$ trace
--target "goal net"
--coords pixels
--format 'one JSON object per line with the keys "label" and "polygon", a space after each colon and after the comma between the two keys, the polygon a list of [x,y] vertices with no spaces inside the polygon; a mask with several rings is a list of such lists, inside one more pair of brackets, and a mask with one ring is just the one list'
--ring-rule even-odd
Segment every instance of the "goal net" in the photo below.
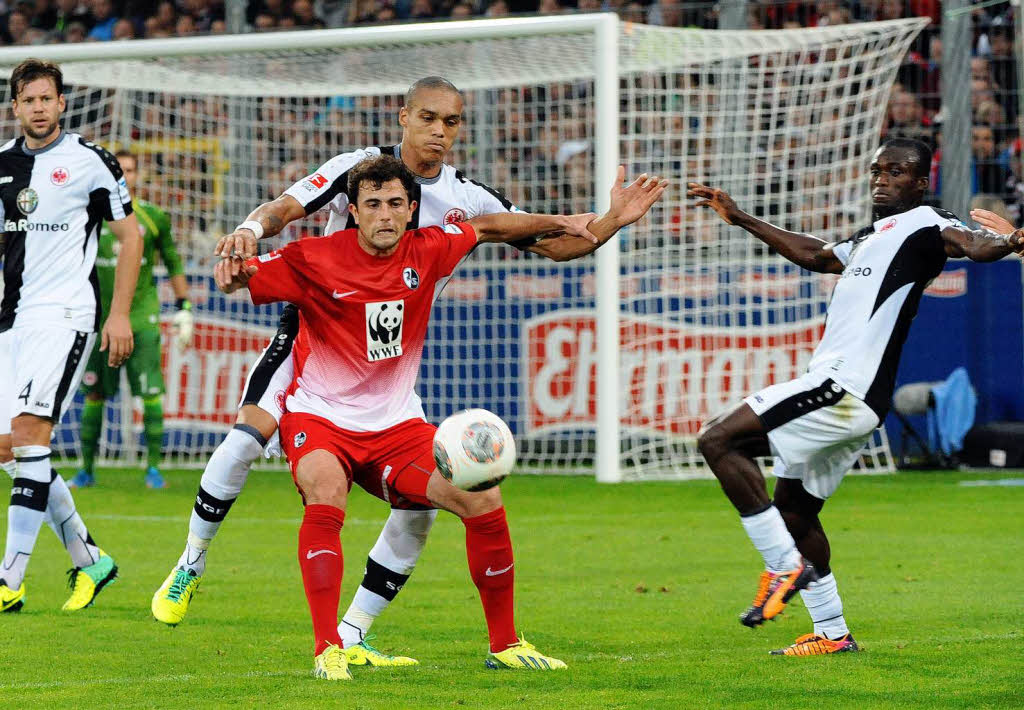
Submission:
{"label": "goal net", "polygon": [[[542,213],[594,210],[614,175],[594,175],[602,122],[613,121],[618,143],[612,147],[630,174],[657,173],[674,181],[662,205],[618,237],[617,292],[601,294],[617,300],[618,336],[618,478],[680,477],[706,474],[694,442],[701,422],[755,389],[799,375],[821,333],[832,280],[788,265],[744,233],[687,204],[684,183],[694,180],[727,189],[741,206],[776,223],[833,240],[849,234],[870,219],[865,170],[879,133],[891,83],[905,50],[926,21],[908,20],[800,30],[745,32],[690,30],[617,23],[618,115],[597,112],[595,75],[603,51],[599,33],[579,30],[576,16],[554,22],[521,20],[303,33],[296,42],[283,34],[128,43],[132,47],[33,48],[62,62],[69,88],[65,126],[112,148],[128,147],[138,155],[143,177],[137,195],[167,210],[187,268],[198,327],[192,348],[180,353],[169,341],[165,347],[167,460],[172,465],[201,465],[231,424],[246,372],[275,328],[278,308],[253,308],[243,296],[222,297],[212,284],[213,245],[252,210],[338,152],[400,142],[399,110],[406,87],[422,75],[443,74],[466,92],[465,125],[449,160],[471,177],[503,191],[521,208]],[[420,390],[429,419],[436,423],[458,408],[486,407],[508,420],[519,442],[521,468],[534,471],[594,473],[596,442],[609,434],[597,429],[598,326],[595,305],[601,283],[593,257],[559,264],[501,246],[477,249],[437,301],[424,354]],[[142,456],[139,410],[125,389],[109,404],[101,451],[107,462],[137,464]],[[883,435],[865,452],[864,465],[877,469],[891,466]],[[323,215],[289,226],[281,240],[323,232]],[[78,410],[59,429],[60,447],[76,452]],[[509,33],[474,39],[474,26],[509,27]],[[8,74],[16,60],[3,49],[0,64]],[[5,115],[1,134],[13,136],[17,127]],[[173,296],[161,280],[168,319]]]}

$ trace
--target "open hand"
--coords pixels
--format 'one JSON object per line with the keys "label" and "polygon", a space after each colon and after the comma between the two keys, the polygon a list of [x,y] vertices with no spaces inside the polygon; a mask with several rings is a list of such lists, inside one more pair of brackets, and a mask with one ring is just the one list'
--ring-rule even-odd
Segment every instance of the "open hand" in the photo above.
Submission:
{"label": "open hand", "polygon": [[649,176],[645,173],[641,175],[626,187],[622,186],[625,180],[625,167],[619,165],[616,180],[611,190],[611,200],[609,213],[614,215],[620,227],[634,223],[644,216],[657,201],[661,198],[670,182],[657,176]]}
{"label": "open hand", "polygon": [[727,224],[734,224],[739,211],[735,202],[726,191],[691,182],[687,184],[687,197],[701,200],[693,206],[700,207],[709,207],[716,211]]}
{"label": "open hand", "polygon": [[996,213],[987,210],[979,209],[970,210],[970,218],[983,228],[998,234],[1009,234],[1014,231],[1013,225],[1008,221]]}

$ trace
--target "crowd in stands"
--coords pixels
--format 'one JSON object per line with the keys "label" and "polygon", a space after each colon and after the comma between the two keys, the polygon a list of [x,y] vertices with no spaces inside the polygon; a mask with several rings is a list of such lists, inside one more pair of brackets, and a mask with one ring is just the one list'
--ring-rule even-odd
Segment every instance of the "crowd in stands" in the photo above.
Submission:
{"label": "crowd in stands", "polygon": [[[492,125],[485,178],[531,208],[580,211],[591,208],[589,167],[592,156],[584,127],[593,123],[590,99],[584,94],[568,96],[579,87],[555,84],[542,97],[507,89],[487,100],[504,111],[487,117],[474,113],[464,130],[467,138],[451,157],[455,163],[480,176],[480,155],[464,147],[475,143],[480,125]],[[1001,213],[1016,224],[1024,224],[1024,170],[1019,122],[1021,94],[1014,42],[1022,22],[1019,9],[1007,1],[973,10],[971,81],[973,171],[972,188],[978,205]],[[627,20],[667,26],[718,27],[718,3],[669,0],[280,0],[249,0],[246,17],[247,31],[357,26],[380,23],[612,10]],[[795,28],[917,16],[930,16],[932,23],[915,41],[902,66],[889,103],[883,137],[904,136],[919,138],[933,146],[932,185],[936,201],[941,200],[944,107],[941,98],[941,16],[939,0],[870,0],[799,2],[748,2],[747,27],[754,29]],[[335,152],[365,145],[385,145],[399,141],[399,129],[391,119],[400,108],[400,96],[362,97],[292,101],[266,97],[252,118],[253,171],[273,166],[271,176],[260,183],[259,194],[237,196],[249,206],[274,196]],[[178,234],[212,233],[228,224],[211,223],[214,196],[242,189],[219,184],[217,162],[228,159],[208,146],[167,150],[168,126],[179,137],[210,136],[216,144],[227,137],[227,105],[214,99],[153,95],[151,104],[136,109],[131,137],[143,151],[141,163],[153,180],[142,191],[159,204],[173,204]],[[0,41],[13,45],[172,37],[225,33],[226,27],[224,0],[0,0]],[[652,112],[659,122],[640,127],[644,136],[675,131],[684,119],[685,105],[676,111]],[[680,161],[667,169],[700,169]],[[785,146],[767,146],[766,151],[785,151]],[[207,248],[184,251],[204,255]],[[807,214],[823,212],[819,204]],[[556,116],[549,107],[562,106]],[[528,175],[520,166],[531,165]]]}

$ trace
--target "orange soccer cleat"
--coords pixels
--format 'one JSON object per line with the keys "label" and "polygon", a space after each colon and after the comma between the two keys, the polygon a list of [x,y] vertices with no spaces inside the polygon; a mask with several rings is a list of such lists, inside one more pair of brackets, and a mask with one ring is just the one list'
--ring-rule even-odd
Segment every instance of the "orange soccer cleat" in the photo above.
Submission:
{"label": "orange soccer cleat", "polygon": [[770,655],[797,656],[813,656],[847,652],[859,652],[860,648],[850,633],[837,640],[832,640],[820,635],[810,633],[801,636],[796,639],[795,643],[785,648],[770,651]]}
{"label": "orange soccer cleat", "polygon": [[798,592],[817,579],[817,573],[813,565],[806,559],[801,559],[800,565],[795,569],[779,573],[764,570],[760,577],[758,589],[750,607],[739,617],[743,625],[753,628],[781,613],[791,598]]}

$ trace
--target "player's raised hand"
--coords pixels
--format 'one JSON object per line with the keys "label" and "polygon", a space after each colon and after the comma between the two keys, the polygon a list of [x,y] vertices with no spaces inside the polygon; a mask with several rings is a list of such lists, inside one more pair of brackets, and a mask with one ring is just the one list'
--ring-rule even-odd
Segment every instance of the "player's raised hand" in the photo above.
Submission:
{"label": "player's raised hand", "polygon": [[257,240],[255,235],[250,229],[236,229],[235,231],[220,238],[214,253],[223,258],[229,258],[236,256],[246,259],[257,255]]}
{"label": "player's raised hand", "polygon": [[106,320],[101,332],[101,344],[100,351],[108,351],[108,366],[113,367],[119,367],[128,359],[134,348],[134,342],[129,316],[118,313],[111,313]]}
{"label": "player's raised hand", "polygon": [[625,180],[625,166],[619,165],[616,180],[611,190],[611,200],[609,213],[614,215],[620,227],[634,223],[644,216],[657,201],[661,198],[669,184],[668,180],[662,179],[657,176],[649,176],[645,173],[641,175],[628,186],[622,187]]}
{"label": "player's raised hand", "polygon": [[702,185],[698,183],[690,182],[687,186],[687,197],[700,199],[694,206],[699,207],[709,207],[715,210],[727,224],[734,224],[739,210],[735,202],[728,193],[722,190]]}
{"label": "player's raised hand", "polygon": [[219,290],[226,294],[230,294],[247,285],[252,276],[256,274],[258,270],[255,265],[246,265],[244,261],[238,258],[223,259],[215,265],[214,273],[215,281]]}
{"label": "player's raised hand", "polygon": [[1010,222],[994,212],[982,209],[975,209],[970,211],[970,218],[983,228],[999,234],[1009,234],[1014,231],[1014,227]]}

